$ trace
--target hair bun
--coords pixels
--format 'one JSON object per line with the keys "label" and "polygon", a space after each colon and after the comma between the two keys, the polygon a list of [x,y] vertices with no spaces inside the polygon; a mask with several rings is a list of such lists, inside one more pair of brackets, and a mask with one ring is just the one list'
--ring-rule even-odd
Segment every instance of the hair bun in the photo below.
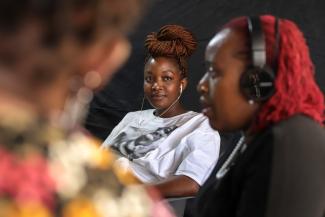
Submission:
{"label": "hair bun", "polygon": [[191,56],[195,50],[197,46],[197,42],[195,38],[191,32],[185,28],[181,26],[177,25],[164,25],[157,33],[153,32],[148,35],[145,41],[145,46],[151,56],[168,56],[187,57]]}

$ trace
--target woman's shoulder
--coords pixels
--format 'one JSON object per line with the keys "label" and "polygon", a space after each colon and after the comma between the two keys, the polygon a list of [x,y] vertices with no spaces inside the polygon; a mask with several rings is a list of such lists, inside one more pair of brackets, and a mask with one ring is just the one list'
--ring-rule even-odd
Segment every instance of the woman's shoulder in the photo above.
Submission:
{"label": "woman's shoulder", "polygon": [[190,125],[195,127],[194,133],[207,134],[218,134],[218,131],[214,130],[210,125],[209,123],[209,119],[201,113],[199,113],[191,111],[191,113],[192,117],[189,120],[185,125],[189,126]]}
{"label": "woman's shoulder", "polygon": [[205,128],[212,129],[209,123],[209,119],[204,115],[202,113],[192,112],[191,110],[192,116],[191,120],[196,123],[199,123],[201,128]]}
{"label": "woman's shoulder", "polygon": [[289,152],[294,153],[297,157],[300,153],[303,156],[314,155],[316,158],[316,155],[321,156],[325,159],[325,129],[319,124],[306,116],[300,115],[296,115],[274,126],[272,130],[272,139],[275,152],[277,149],[279,153],[285,153]]}
{"label": "woman's shoulder", "polygon": [[315,140],[317,138],[321,139],[325,142],[325,129],[319,124],[310,118],[306,116],[302,115],[295,115],[286,120],[282,121],[274,126],[272,130],[273,134],[276,138],[281,137],[287,136],[293,138],[291,139],[299,138],[297,139],[302,139],[302,138]]}

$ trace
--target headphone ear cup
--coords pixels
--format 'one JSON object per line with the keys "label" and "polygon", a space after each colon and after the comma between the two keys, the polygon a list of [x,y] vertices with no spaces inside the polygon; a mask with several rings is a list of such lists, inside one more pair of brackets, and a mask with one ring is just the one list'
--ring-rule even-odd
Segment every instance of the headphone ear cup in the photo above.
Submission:
{"label": "headphone ear cup", "polygon": [[257,101],[264,101],[268,99],[273,95],[274,91],[274,74],[272,70],[266,67],[262,68],[254,67],[249,67],[248,70],[243,73],[240,79],[240,87],[242,92],[247,99]]}
{"label": "headphone ear cup", "polygon": [[263,101],[267,100],[274,94],[275,90],[274,83],[275,79],[275,75],[273,70],[268,66],[264,66],[262,70],[259,73],[259,77],[258,84],[260,92],[261,97],[260,98],[261,101]]}
{"label": "headphone ear cup", "polygon": [[249,100],[253,100],[256,98],[253,96],[257,95],[255,93],[254,86],[254,82],[253,78],[254,76],[252,71],[254,70],[252,68],[248,68],[247,70],[243,72],[240,78],[240,88],[243,95]]}

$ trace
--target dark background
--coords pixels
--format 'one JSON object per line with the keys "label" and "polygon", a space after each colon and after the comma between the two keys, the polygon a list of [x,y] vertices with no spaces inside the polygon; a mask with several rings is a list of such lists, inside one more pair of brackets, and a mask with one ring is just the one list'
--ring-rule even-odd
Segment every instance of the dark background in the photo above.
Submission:
{"label": "dark background", "polygon": [[[325,76],[324,72],[325,64],[325,0],[156,0],[150,9],[130,37],[133,48],[132,54],[126,65],[118,72],[110,83],[100,92],[96,94],[91,104],[88,116],[86,122],[86,128],[96,136],[104,140],[112,129],[124,116],[128,111],[140,110],[143,95],[142,91],[144,59],[145,58],[144,47],[144,41],[146,36],[149,32],[156,31],[162,26],[168,24],[177,24],[185,26],[192,31],[198,40],[198,48],[190,60],[189,67],[189,84],[181,99],[184,104],[188,109],[198,111],[200,110],[198,94],[196,92],[196,85],[204,72],[203,60],[205,47],[210,39],[213,37],[219,27],[234,17],[248,15],[271,14],[284,18],[290,19],[297,23],[304,33],[310,48],[312,58],[316,66],[316,75],[317,81],[324,94],[325,90]],[[145,108],[149,108],[146,103]]]}

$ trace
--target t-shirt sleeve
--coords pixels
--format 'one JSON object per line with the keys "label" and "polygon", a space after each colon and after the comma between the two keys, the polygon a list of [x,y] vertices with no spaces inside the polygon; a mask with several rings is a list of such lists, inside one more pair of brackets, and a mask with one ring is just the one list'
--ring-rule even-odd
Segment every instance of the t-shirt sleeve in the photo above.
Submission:
{"label": "t-shirt sleeve", "polygon": [[218,159],[220,147],[220,137],[218,132],[206,132],[197,130],[198,131],[188,135],[182,139],[181,143],[185,143],[186,150],[184,153],[183,159],[176,171],[174,175],[184,175],[190,177],[201,186],[208,177],[212,171]]}
{"label": "t-shirt sleeve", "polygon": [[121,121],[120,121],[118,125],[116,125],[109,135],[102,144],[101,147],[104,148],[109,148],[112,144],[112,142],[121,131],[129,122],[132,118],[132,113],[130,112],[131,113],[127,113]]}

